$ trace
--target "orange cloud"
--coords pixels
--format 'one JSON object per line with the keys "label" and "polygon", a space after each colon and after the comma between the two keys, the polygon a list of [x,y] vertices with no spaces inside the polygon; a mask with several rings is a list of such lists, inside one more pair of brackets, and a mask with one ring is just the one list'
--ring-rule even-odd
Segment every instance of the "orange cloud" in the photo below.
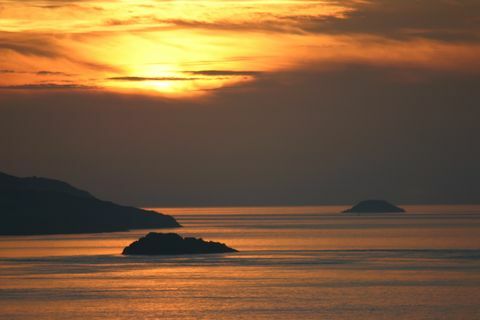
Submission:
{"label": "orange cloud", "polygon": [[[96,88],[109,91],[134,91],[179,97],[211,93],[218,89],[256,80],[262,74],[292,70],[313,68],[318,70],[344,64],[362,64],[380,66],[393,66],[453,72],[480,73],[480,64],[477,58],[480,54],[478,19],[467,12],[475,12],[475,5],[469,4],[464,6],[449,2],[432,5],[431,1],[411,4],[396,0],[386,5],[385,1],[271,1],[264,0],[235,2],[205,1],[160,2],[149,0],[136,1],[133,7],[129,1],[108,1],[94,0],[61,2],[60,1],[3,1],[2,17],[0,21],[0,70],[12,72],[1,72],[0,83],[1,88],[69,88],[65,83],[74,83],[77,88]],[[432,9],[437,15],[433,18],[428,17]],[[399,14],[403,19],[394,19]]]}

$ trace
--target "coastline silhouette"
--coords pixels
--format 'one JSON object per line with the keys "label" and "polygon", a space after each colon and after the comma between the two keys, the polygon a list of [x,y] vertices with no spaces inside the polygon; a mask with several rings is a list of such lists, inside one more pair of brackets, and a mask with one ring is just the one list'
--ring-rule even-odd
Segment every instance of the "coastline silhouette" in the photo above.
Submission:
{"label": "coastline silhouette", "polygon": [[2,223],[0,225],[0,235],[30,235],[53,234],[90,233],[104,232],[125,231],[132,229],[175,228],[182,227],[173,217],[156,212],[118,204],[98,199],[87,192],[76,188],[64,182],[51,179],[34,177],[22,178],[0,173],[0,215]]}

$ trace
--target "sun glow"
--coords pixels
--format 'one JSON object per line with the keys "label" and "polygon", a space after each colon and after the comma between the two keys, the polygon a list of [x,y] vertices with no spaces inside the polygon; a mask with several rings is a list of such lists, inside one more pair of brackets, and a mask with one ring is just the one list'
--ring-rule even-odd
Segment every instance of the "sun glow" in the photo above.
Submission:
{"label": "sun glow", "polygon": [[330,26],[351,19],[350,14],[371,2],[353,1],[292,1],[270,0],[246,1],[160,1],[149,0],[133,1],[121,0],[111,1],[91,0],[70,2],[42,0],[18,1],[0,1],[0,88],[5,89],[79,89],[141,92],[181,97],[211,93],[219,89],[257,80],[269,74],[307,66],[321,69],[337,63],[403,64],[432,68],[478,70],[480,66],[476,58],[480,50],[478,45],[453,44],[413,38],[403,41],[360,33],[339,34]]}

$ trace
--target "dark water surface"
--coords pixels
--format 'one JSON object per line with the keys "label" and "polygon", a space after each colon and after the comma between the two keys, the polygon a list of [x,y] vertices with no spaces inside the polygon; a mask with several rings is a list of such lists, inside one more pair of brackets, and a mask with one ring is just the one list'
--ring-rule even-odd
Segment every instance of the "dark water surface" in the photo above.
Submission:
{"label": "dark water surface", "polygon": [[480,207],[456,206],[407,207],[410,213],[359,216],[338,214],[342,207],[187,208],[161,209],[161,211],[175,215],[186,228],[173,230],[185,236],[199,236],[209,240],[221,241],[241,251],[240,253],[196,256],[126,257],[120,255],[122,248],[148,231],[138,230],[130,232],[78,235],[0,237],[0,319],[295,319],[480,319]]}

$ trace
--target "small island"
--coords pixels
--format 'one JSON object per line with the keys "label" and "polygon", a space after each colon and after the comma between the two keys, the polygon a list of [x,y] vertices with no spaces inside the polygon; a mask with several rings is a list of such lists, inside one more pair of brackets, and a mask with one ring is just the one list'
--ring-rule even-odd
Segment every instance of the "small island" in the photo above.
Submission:
{"label": "small island", "polygon": [[125,247],[122,253],[124,255],[170,255],[193,254],[200,254],[223,253],[236,252],[238,251],[222,243],[210,241],[205,241],[200,238],[186,237],[184,238],[175,233],[158,233],[152,232]]}
{"label": "small island", "polygon": [[360,202],[349,209],[342,211],[342,213],[399,213],[406,211],[402,208],[398,207],[384,200],[366,200]]}

